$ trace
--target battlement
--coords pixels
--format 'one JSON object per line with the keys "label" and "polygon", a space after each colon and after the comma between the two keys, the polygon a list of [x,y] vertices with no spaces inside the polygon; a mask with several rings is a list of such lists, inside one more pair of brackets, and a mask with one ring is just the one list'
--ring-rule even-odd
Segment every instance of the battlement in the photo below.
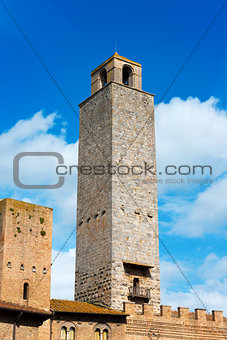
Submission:
{"label": "battlement", "polygon": [[172,306],[160,306],[160,313],[154,313],[153,305],[149,304],[143,304],[142,309],[139,311],[136,304],[131,302],[125,302],[124,307],[124,312],[129,315],[129,318],[133,318],[147,320],[151,320],[157,322],[164,322],[181,324],[192,325],[196,325],[214,327],[227,327],[227,318],[223,317],[223,311],[215,310],[212,311],[212,314],[208,314],[206,310],[197,308],[194,312],[190,312],[189,308],[183,307],[178,307],[177,311],[172,310]]}

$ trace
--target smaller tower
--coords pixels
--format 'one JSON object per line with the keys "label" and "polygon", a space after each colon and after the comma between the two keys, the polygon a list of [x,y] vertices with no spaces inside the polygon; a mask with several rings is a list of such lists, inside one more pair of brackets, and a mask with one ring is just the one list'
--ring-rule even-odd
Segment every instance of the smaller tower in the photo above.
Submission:
{"label": "smaller tower", "polygon": [[142,68],[141,64],[137,63],[119,55],[116,51],[115,54],[91,72],[91,93],[92,95],[103,87],[111,82],[115,82],[121,84],[123,84],[135,89],[142,90]]}
{"label": "smaller tower", "polygon": [[49,311],[50,306],[51,258],[52,228],[52,209],[7,198],[0,201],[0,300],[24,306],[28,306]]}

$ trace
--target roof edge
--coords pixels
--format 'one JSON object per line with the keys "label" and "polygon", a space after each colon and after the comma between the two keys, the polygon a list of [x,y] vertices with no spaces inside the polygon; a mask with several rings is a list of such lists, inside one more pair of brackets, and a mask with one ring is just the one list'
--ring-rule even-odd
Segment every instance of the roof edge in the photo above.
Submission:
{"label": "roof edge", "polygon": [[91,72],[91,76],[101,68],[107,63],[110,61],[114,58],[118,59],[119,60],[126,61],[124,62],[130,63],[137,66],[141,67],[143,66],[139,63],[133,61],[122,56],[118,55],[117,51],[116,53],[115,51],[114,55],[113,55],[105,61],[98,66]]}

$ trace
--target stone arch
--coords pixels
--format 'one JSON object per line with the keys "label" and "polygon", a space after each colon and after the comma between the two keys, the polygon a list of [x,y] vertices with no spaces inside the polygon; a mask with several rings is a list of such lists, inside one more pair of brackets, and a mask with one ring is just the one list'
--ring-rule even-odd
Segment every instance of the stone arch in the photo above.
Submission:
{"label": "stone arch", "polygon": [[96,331],[99,330],[100,330],[100,334],[104,334],[103,333],[106,329],[108,332],[108,340],[111,340],[112,339],[111,334],[111,329],[109,325],[107,324],[105,324],[99,323],[95,325],[94,330],[94,335]]}
{"label": "stone arch", "polygon": [[107,71],[104,67],[100,72],[101,86],[104,87],[107,83]]}
{"label": "stone arch", "polygon": [[122,68],[122,82],[123,84],[128,86],[133,87],[133,68],[127,64],[124,64]]}
{"label": "stone arch", "polygon": [[[70,328],[74,328],[75,331],[74,338],[73,340],[75,339],[76,340],[77,327],[76,326],[74,323],[75,322],[69,321],[64,321],[60,323],[59,332],[58,331],[59,335],[59,339],[61,339],[62,329],[64,328],[66,329],[66,333],[69,333],[70,329]],[[67,337],[66,338],[67,340]]]}

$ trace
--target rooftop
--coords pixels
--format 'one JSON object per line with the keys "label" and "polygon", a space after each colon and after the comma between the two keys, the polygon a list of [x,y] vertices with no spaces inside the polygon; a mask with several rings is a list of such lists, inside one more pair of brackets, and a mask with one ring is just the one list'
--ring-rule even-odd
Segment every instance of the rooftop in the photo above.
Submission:
{"label": "rooftop", "polygon": [[40,309],[27,306],[23,306],[16,304],[8,302],[2,301],[0,301],[0,309],[6,309],[10,311],[15,311],[24,312],[33,313],[42,314],[51,315],[47,311]]}
{"label": "rooftop", "polygon": [[117,51],[116,53],[115,51],[114,55],[113,55],[104,62],[94,69],[91,73],[91,75],[93,74],[99,69],[109,62],[114,58],[121,60],[134,65],[141,67],[141,64],[138,63],[130,60],[122,56],[118,55]]}
{"label": "rooftop", "polygon": [[127,314],[124,313],[107,307],[103,307],[85,302],[76,301],[70,300],[66,300],[52,299],[50,304],[51,306],[51,310],[56,312],[77,313],[95,314],[118,315],[126,316]]}

